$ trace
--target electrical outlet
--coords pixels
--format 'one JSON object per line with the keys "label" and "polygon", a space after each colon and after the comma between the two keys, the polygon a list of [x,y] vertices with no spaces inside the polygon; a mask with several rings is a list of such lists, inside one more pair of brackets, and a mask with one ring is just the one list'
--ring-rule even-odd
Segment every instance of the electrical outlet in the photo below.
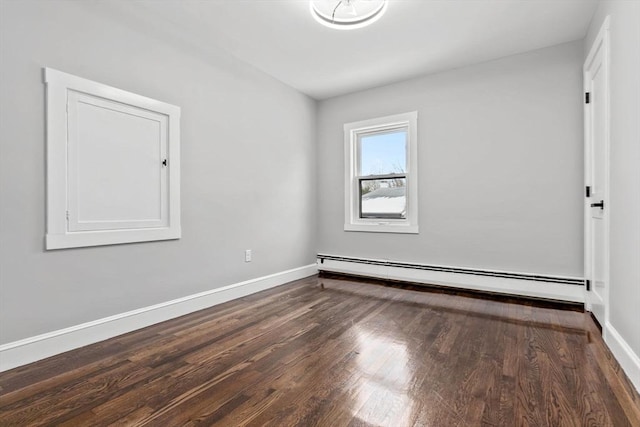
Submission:
{"label": "electrical outlet", "polygon": [[252,260],[252,250],[248,249],[246,250],[245,251],[245,262],[251,262]]}

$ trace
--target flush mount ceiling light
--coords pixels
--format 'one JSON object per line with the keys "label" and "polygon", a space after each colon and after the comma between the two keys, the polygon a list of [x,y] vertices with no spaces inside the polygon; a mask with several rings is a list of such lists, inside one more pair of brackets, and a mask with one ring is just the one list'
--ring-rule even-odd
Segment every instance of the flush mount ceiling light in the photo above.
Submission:
{"label": "flush mount ceiling light", "polygon": [[362,28],[375,22],[385,13],[387,6],[387,0],[311,0],[310,5],[311,15],[321,24],[334,29],[351,29]]}

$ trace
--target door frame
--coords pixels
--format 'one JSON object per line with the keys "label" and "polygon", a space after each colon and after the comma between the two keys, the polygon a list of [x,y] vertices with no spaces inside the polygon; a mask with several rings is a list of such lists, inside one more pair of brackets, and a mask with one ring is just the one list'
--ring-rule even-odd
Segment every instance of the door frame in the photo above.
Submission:
{"label": "door frame", "polygon": [[[601,328],[606,339],[606,326],[609,322],[610,258],[610,215],[611,211],[610,182],[610,30],[610,16],[606,16],[602,25],[589,51],[583,67],[583,84],[585,94],[591,92],[589,67],[593,61],[598,51],[602,48],[604,88],[604,96],[598,101],[603,103],[604,113],[604,149],[605,153],[604,164],[604,170],[605,208],[603,216],[604,225],[603,276],[605,287],[603,294],[604,312],[604,323]],[[593,149],[591,127],[591,109],[593,103],[588,104],[585,100],[584,105],[584,172],[585,186],[592,186],[592,169]],[[584,278],[594,284],[591,275],[591,257],[593,250],[591,238],[591,198],[585,196],[584,201]],[[585,287],[585,306],[588,311],[592,311],[590,293]]]}

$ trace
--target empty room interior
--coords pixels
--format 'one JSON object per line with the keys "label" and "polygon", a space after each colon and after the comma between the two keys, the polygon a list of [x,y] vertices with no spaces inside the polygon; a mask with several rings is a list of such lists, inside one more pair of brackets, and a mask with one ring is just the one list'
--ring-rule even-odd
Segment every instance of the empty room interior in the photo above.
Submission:
{"label": "empty room interior", "polygon": [[0,426],[70,425],[373,426],[640,426],[640,0],[0,0]]}

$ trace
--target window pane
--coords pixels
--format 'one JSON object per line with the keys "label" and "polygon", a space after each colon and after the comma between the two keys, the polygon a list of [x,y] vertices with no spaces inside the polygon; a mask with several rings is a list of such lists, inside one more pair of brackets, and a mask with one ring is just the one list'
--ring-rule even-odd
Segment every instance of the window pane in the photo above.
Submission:
{"label": "window pane", "polygon": [[406,151],[407,129],[389,131],[360,136],[360,176],[389,174],[394,173],[406,173]]}
{"label": "window pane", "polygon": [[396,178],[394,179],[379,179],[375,180],[369,179],[360,179],[360,218],[387,218],[406,219],[406,178]]}

